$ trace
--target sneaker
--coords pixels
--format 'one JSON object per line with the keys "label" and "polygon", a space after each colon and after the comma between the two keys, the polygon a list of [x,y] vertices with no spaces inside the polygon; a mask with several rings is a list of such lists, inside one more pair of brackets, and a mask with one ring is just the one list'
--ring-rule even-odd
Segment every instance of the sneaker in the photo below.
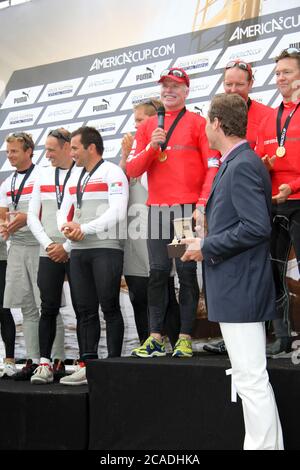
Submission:
{"label": "sneaker", "polygon": [[206,344],[203,346],[203,350],[210,353],[217,354],[227,354],[227,349],[224,341],[223,339],[219,341]]}
{"label": "sneaker", "polygon": [[61,378],[59,383],[63,385],[69,385],[74,386],[87,384],[86,373],[86,367],[81,367],[79,366],[75,372],[62,378]]}
{"label": "sneaker", "polygon": [[50,364],[40,364],[35,370],[30,380],[32,384],[43,384],[52,383],[54,378],[53,377],[53,370]]}
{"label": "sneaker", "polygon": [[179,338],[175,346],[172,356],[175,357],[192,357],[193,355],[192,345],[192,341],[188,339],[184,338]]}
{"label": "sneaker", "polygon": [[165,346],[163,342],[158,341],[158,340],[151,336],[149,336],[147,340],[139,347],[134,349],[131,354],[132,356],[143,357],[147,358],[148,357],[157,357],[166,356]]}
{"label": "sneaker", "polygon": [[26,362],[25,366],[18,372],[15,375],[14,373],[13,379],[17,381],[25,381],[30,380],[35,370],[38,366],[38,364],[33,363],[31,359],[28,359]]}
{"label": "sneaker", "polygon": [[3,372],[2,370],[1,377],[3,379],[10,379],[17,371],[17,369],[15,363],[7,362],[5,362],[4,365]]}
{"label": "sneaker", "polygon": [[290,337],[281,337],[276,339],[273,343],[268,344],[266,347],[266,356],[270,358],[289,357],[291,356],[292,352],[291,348],[292,338]]}
{"label": "sneaker", "polygon": [[55,359],[53,365],[53,372],[54,380],[55,382],[59,382],[61,378],[63,378],[66,374],[64,361],[58,360],[60,359]]}

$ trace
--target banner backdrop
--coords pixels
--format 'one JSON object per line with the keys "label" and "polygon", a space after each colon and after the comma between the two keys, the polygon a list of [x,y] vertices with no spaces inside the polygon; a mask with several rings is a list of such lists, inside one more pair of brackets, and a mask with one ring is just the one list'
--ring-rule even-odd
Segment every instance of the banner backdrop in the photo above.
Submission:
{"label": "banner backdrop", "polygon": [[32,134],[36,145],[34,161],[47,165],[44,153],[44,145],[47,134],[52,129],[62,126],[72,131],[82,125],[90,125],[96,127],[103,135],[105,148],[104,158],[117,162],[119,158],[121,137],[124,133],[134,130],[132,106],[151,97],[159,96],[159,87],[156,83],[162,70],[171,66],[183,67],[191,76],[190,94],[187,103],[190,110],[202,115],[206,114],[211,97],[223,90],[222,83],[223,69],[228,61],[239,58],[251,63],[254,67],[255,81],[251,97],[266,104],[277,106],[281,100],[275,87],[274,73],[274,57],[283,49],[289,47],[300,47],[299,29],[300,23],[300,7],[268,15],[256,17],[240,22],[236,22],[191,33],[89,56],[17,71],[12,76],[7,86],[7,94],[0,110],[0,180],[3,180],[12,169],[6,158],[5,149],[5,138],[10,132],[25,131]]}

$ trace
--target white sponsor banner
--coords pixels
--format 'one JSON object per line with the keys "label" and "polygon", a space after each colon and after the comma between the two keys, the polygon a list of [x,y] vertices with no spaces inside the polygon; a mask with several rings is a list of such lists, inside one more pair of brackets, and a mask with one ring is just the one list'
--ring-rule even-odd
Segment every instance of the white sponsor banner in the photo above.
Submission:
{"label": "white sponsor banner", "polygon": [[83,117],[96,115],[103,114],[111,113],[115,112],[126,94],[125,92],[123,93],[116,93],[116,94],[100,96],[88,99],[85,104],[78,117]]}
{"label": "white sponsor banner", "polygon": [[261,87],[264,86],[267,79],[272,73],[274,76],[274,64],[267,64],[269,65],[265,65],[256,67],[253,68],[254,81],[253,88],[257,87]]}
{"label": "white sponsor banner", "polygon": [[231,46],[227,48],[215,68],[225,68],[228,62],[233,61],[239,59],[244,60],[247,62],[254,62],[262,60],[277,37],[272,37],[270,38],[264,39],[237,45]]}
{"label": "white sponsor banner", "polygon": [[53,105],[48,106],[44,112],[40,120],[39,119],[39,124],[46,123],[68,120],[73,119],[83,101],[84,100],[77,100],[75,101],[65,102]]}
{"label": "white sponsor banner", "polygon": [[73,97],[75,93],[83,79],[83,77],[72,79],[51,83],[47,85],[38,101],[39,102],[46,102]]}
{"label": "white sponsor banner", "polygon": [[208,110],[210,105],[210,101],[203,101],[201,102],[195,102],[187,105],[187,109],[190,111],[195,113],[205,118],[207,117]]}
{"label": "white sponsor banner", "polygon": [[250,98],[263,104],[268,105],[273,98],[276,92],[276,89],[272,89],[274,90],[261,91],[261,92],[250,93]]}
{"label": "white sponsor banner", "polygon": [[36,100],[44,85],[37,86],[15,90],[10,91],[7,96],[2,105],[1,109],[19,107],[19,106],[32,105]]}
{"label": "white sponsor banner", "polygon": [[[39,137],[43,130],[41,127],[40,129],[36,129],[24,130],[22,128],[22,132],[26,132],[27,134],[31,135],[33,140],[35,144],[36,145]],[[6,140],[5,142],[6,135],[4,139],[4,140],[0,149],[0,151],[6,151]]]}
{"label": "white sponsor banner", "polygon": [[102,137],[105,136],[113,135],[118,132],[118,131],[120,127],[123,123],[127,115],[118,115],[120,116],[115,116],[104,118],[103,119],[91,120],[87,122],[87,126],[95,127],[100,133]]}
{"label": "white sponsor banner", "polygon": [[218,94],[226,92],[224,90],[224,88],[223,79],[219,86],[215,92],[215,95]]}
{"label": "white sponsor banner", "polygon": [[202,72],[206,72],[210,70],[213,64],[222,50],[221,48],[215,50],[179,57],[175,61],[174,67],[179,67],[184,69],[189,75],[196,74]]}
{"label": "white sponsor banner", "polygon": [[115,89],[126,71],[126,69],[121,69],[119,70],[111,71],[109,72],[96,74],[94,75],[88,76],[78,93],[78,95],[84,95],[94,93],[100,93],[108,90]]}
{"label": "white sponsor banner", "polygon": [[140,65],[138,66],[132,67],[120,87],[135,86],[133,85],[147,84],[152,82],[156,82],[159,80],[161,72],[168,68],[172,60],[167,60],[163,61],[147,64]]}
{"label": "white sponsor banner", "polygon": [[144,102],[150,99],[155,98],[160,99],[160,85],[156,85],[156,86],[144,88],[138,89],[140,90],[135,90],[131,91],[128,97],[123,105],[121,109],[124,110],[132,110],[133,106],[134,106],[142,102]]}
{"label": "white sponsor banner", "polygon": [[119,131],[122,133],[134,133],[136,131],[135,126],[134,114],[132,113],[122,129]]}
{"label": "white sponsor banner", "polygon": [[39,161],[38,165],[40,166],[38,167],[47,167],[51,166],[51,164],[47,157],[46,158],[46,153],[45,151],[42,157]]}
{"label": "white sponsor banner", "polygon": [[[276,90],[272,90],[257,92],[251,92],[250,95],[251,99],[261,102],[264,104],[269,105],[269,103],[272,99]],[[224,89],[223,84],[222,82],[217,90],[216,89],[215,95],[222,93],[224,93]]]}
{"label": "white sponsor banner", "polygon": [[[16,167],[12,167],[8,159],[7,158],[4,162],[3,166],[1,167],[0,172],[5,172],[14,171]],[[32,160],[33,163],[37,163],[41,156],[44,151],[43,149],[39,150],[34,150],[34,154]]]}
{"label": "white sponsor banner", "polygon": [[121,149],[121,143],[122,139],[118,138],[120,139],[104,140],[104,149],[103,158],[106,159],[112,159],[116,157],[120,151]]}
{"label": "white sponsor banner", "polygon": [[34,164],[37,164],[39,161],[44,151],[44,149],[38,149],[40,150],[35,150],[34,153],[32,160]]}
{"label": "white sponsor banner", "polygon": [[222,74],[218,74],[211,76],[207,77],[203,77],[191,80],[190,83],[190,91],[188,97],[188,99],[192,99],[204,97],[208,96],[216,85],[220,78],[221,78]]}
{"label": "white sponsor banner", "polygon": [[170,43],[168,44],[162,44],[154,47],[150,49],[149,47],[142,50],[136,49],[127,50],[117,55],[107,56],[109,57],[96,58],[91,65],[90,71],[96,70],[100,70],[119,66],[123,66],[129,64],[133,64],[144,61],[151,60],[158,60],[163,57],[170,56],[174,56],[175,52],[176,52],[175,43]]}
{"label": "white sponsor banner", "polygon": [[272,104],[272,108],[276,108],[279,107],[282,101],[282,99],[283,99],[281,94],[279,92],[276,98]]}
{"label": "white sponsor banner", "polygon": [[34,108],[21,110],[17,111],[13,111],[8,114],[0,129],[7,129],[22,128],[27,127],[33,125],[37,119],[43,108],[44,107],[37,107],[39,108]]}
{"label": "white sponsor banner", "polygon": [[51,131],[59,128],[63,128],[69,131],[70,132],[72,132],[77,129],[83,125],[83,121],[79,122],[76,122],[59,124],[54,126],[47,127],[42,136],[40,140],[38,145],[45,145],[46,139],[50,132]]}
{"label": "white sponsor banner", "polygon": [[300,35],[299,31],[294,33],[284,35],[269,56],[271,58],[273,58],[279,55],[282,51],[282,50],[286,49],[290,47],[295,47],[299,48]]}

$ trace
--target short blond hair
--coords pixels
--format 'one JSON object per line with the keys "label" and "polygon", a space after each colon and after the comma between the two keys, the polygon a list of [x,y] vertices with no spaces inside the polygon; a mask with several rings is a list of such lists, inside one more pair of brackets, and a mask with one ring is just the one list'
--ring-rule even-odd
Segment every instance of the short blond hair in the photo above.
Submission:
{"label": "short blond hair", "polygon": [[25,151],[29,149],[32,149],[32,157],[35,146],[31,135],[24,132],[15,132],[6,137],[6,142],[9,143],[15,142],[17,141],[22,143],[23,145],[23,151]]}

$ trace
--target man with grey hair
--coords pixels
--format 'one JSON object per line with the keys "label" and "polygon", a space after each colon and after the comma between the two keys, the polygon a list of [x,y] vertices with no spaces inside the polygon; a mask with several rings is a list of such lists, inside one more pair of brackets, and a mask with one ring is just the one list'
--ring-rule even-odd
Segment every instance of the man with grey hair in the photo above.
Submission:
{"label": "man with grey hair", "polygon": [[[164,356],[166,353],[162,335],[168,300],[168,283],[172,262],[168,257],[167,246],[172,240],[174,232],[173,222],[174,218],[191,217],[197,204],[203,209],[213,178],[217,171],[219,162],[215,153],[210,154],[205,133],[205,119],[185,109],[185,103],[189,93],[190,81],[188,74],[181,68],[173,67],[162,72],[159,82],[161,86],[161,98],[165,111],[164,127],[155,115],[142,123],[136,134],[132,151],[127,161],[126,167],[127,175],[131,177],[137,177],[147,171],[148,181],[148,198],[147,203],[149,207],[148,228],[148,250],[150,266],[150,274],[148,291],[150,336],[141,347],[133,350],[132,354],[141,357]],[[184,265],[177,257],[176,267],[180,285],[179,299],[181,327],[179,337],[173,351],[173,357],[191,357],[193,353],[191,339],[198,303],[199,291],[196,273],[196,263],[191,262]]]}

